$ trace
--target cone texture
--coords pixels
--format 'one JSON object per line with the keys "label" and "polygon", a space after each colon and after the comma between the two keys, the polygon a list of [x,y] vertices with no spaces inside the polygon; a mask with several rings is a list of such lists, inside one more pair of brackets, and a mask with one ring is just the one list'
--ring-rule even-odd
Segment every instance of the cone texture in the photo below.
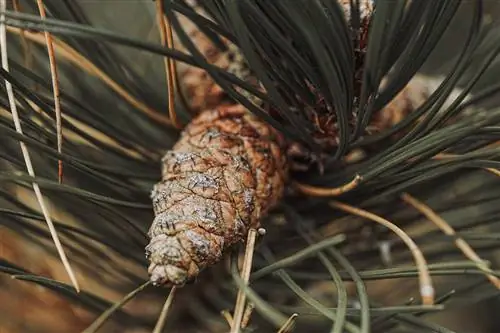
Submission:
{"label": "cone texture", "polygon": [[257,228],[263,215],[282,197],[287,171],[287,163],[284,154],[283,139],[270,126],[254,117],[242,106],[236,105],[203,112],[187,126],[177,144],[163,157],[162,172],[162,181],[155,186],[152,195],[155,217],[149,232],[150,242],[146,250],[150,263],[149,272],[154,283],[160,285],[181,285],[195,278],[202,269],[220,260],[225,249],[244,239],[249,228]]}

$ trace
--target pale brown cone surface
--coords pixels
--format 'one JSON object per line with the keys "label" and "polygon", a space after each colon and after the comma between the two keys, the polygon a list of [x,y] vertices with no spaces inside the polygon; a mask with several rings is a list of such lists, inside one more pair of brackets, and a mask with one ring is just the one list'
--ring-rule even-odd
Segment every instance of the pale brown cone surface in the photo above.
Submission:
{"label": "pale brown cone surface", "polygon": [[[204,69],[196,67],[181,62],[177,63],[178,77],[181,84],[181,91],[185,98],[192,114],[197,114],[203,110],[215,108],[220,105],[223,100],[226,96],[223,90],[210,76]],[[222,68],[226,68],[230,67],[230,57],[227,52],[223,52],[213,44],[209,38],[202,32],[186,17],[182,15],[178,15],[179,21],[189,38],[204,56],[207,62]],[[188,53],[190,52],[183,46],[178,37],[174,31],[175,43],[176,49]],[[194,9],[200,14],[207,16],[200,7],[194,5]],[[228,46],[229,42],[225,41]]]}
{"label": "pale brown cone surface", "polygon": [[203,112],[186,127],[180,139],[170,152],[165,155],[162,166],[162,181],[155,186],[152,195],[155,218],[149,232],[150,243],[146,249],[150,264],[149,271],[151,280],[158,285],[181,285],[195,278],[202,269],[219,261],[228,247],[244,239],[249,228],[258,228],[261,219],[271,207],[275,205],[282,196],[287,175],[287,162],[285,157],[282,137],[267,124],[253,116],[241,105],[233,105]]}

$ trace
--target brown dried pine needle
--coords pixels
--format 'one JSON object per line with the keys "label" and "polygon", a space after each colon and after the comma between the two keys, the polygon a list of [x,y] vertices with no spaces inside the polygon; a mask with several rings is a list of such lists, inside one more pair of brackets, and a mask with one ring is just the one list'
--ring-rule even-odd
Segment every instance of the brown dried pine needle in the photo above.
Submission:
{"label": "brown dried pine needle", "polygon": [[250,321],[252,315],[256,305],[251,302],[248,303],[247,303],[243,316],[243,318],[241,324],[241,328],[243,328],[243,329],[247,327]]}
{"label": "brown dried pine needle", "polygon": [[105,311],[90,325],[81,333],[93,333],[97,332],[102,325],[118,310],[121,308],[151,284],[151,281],[147,281],[141,285],[128,294],[121,300],[117,302]]}
{"label": "brown dried pine needle", "polygon": [[[441,159],[452,158],[460,156],[460,155],[444,153],[441,153],[436,155],[432,158],[439,160]],[[483,169],[495,175],[500,177],[500,172],[498,169],[492,168],[485,168]]]}
{"label": "brown dried pine needle", "polygon": [[[175,62],[171,57],[164,57],[164,63],[166,75],[168,102],[168,108],[169,116],[174,126],[179,129],[183,127],[178,121],[177,115],[175,111],[175,97],[177,77]],[[160,34],[162,45],[172,49],[174,45],[172,28],[168,19],[163,12],[163,0],[157,0],[156,5],[157,23]]]}
{"label": "brown dried pine needle", "polygon": [[347,204],[335,201],[330,201],[330,205],[345,212],[365,218],[383,225],[392,231],[403,240],[410,250],[414,258],[419,274],[420,294],[424,305],[434,305],[434,291],[426,260],[422,252],[412,239],[401,229],[391,222],[375,214]]}
{"label": "brown dried pine needle", "polygon": [[153,333],[161,333],[166,323],[166,319],[170,308],[173,302],[177,288],[178,287],[174,286],[171,289],[166,301],[162,309],[159,317],[155,326],[153,330]]}
{"label": "brown dried pine needle", "polygon": [[230,327],[231,327],[233,322],[233,318],[229,310],[225,309],[221,311],[221,314],[224,318]]}
{"label": "brown dried pine needle", "polygon": [[278,333],[287,333],[291,332],[295,323],[296,319],[298,316],[298,314],[297,313],[293,313],[283,325],[277,332]]}
{"label": "brown dried pine needle", "polygon": [[[59,39],[52,37],[55,52],[62,57],[83,70],[89,74],[98,78],[127,102],[132,106],[144,113],[152,119],[164,125],[173,126],[171,119],[140,101],[126,90],[109,76],[80,53],[70,46]],[[45,44],[45,40],[42,33],[28,31],[24,31],[26,38],[39,44]],[[22,29],[11,27],[7,27],[7,31],[21,36]]]}
{"label": "brown dried pine needle", "polygon": [[[45,204],[45,202],[39,186],[35,181],[32,185],[41,210],[49,229],[52,238],[60,258],[67,273],[76,291],[80,293],[80,288],[74,272],[63,248],[49,212]],[[6,0],[0,0],[0,49],[2,61],[2,68],[7,72],[9,72],[9,68],[7,42],[5,20]],[[8,80],[5,80],[6,89],[13,120],[16,132],[23,135],[23,132],[18,112],[12,85]],[[29,177],[35,178],[35,174],[28,148],[24,142],[20,141],[21,150]]]}
{"label": "brown dried pine needle", "polygon": [[323,188],[296,182],[294,184],[302,193],[313,196],[325,197],[332,196],[338,196],[342,194],[346,193],[354,189],[359,185],[362,180],[362,176],[356,175],[353,180],[348,183],[338,187],[334,188]]}
{"label": "brown dried pine needle", "polygon": [[[49,60],[51,75],[53,91],[55,113],[56,113],[57,146],[57,150],[60,155],[62,152],[62,143],[63,139],[62,130],[62,119],[61,115],[60,94],[58,80],[58,72],[55,59],[53,43],[51,34],[48,32],[44,32],[46,43]],[[41,18],[44,19],[46,18],[45,8],[42,0],[37,0],[37,3]],[[58,179],[59,183],[62,183],[63,173],[63,167],[62,160],[58,159]]]}
{"label": "brown dried pine needle", "polygon": [[412,206],[426,217],[447,235],[450,236],[455,237],[455,244],[467,258],[477,263],[478,268],[485,272],[486,276],[497,289],[500,289],[500,280],[492,274],[490,269],[469,244],[463,239],[457,236],[455,231],[450,224],[429,207],[422,202],[405,192],[401,197],[403,201]]}
{"label": "brown dried pine needle", "polygon": [[[256,239],[257,233],[256,229],[251,228],[248,233],[247,242],[245,251],[241,276],[246,287],[248,285],[250,276]],[[241,287],[238,292],[236,301],[234,314],[231,326],[231,333],[236,333],[240,332],[241,327],[245,308],[246,295]]]}

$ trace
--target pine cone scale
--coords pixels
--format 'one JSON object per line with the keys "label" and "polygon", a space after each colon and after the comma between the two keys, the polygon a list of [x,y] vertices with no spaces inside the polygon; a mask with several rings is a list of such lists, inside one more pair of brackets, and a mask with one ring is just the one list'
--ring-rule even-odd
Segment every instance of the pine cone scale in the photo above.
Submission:
{"label": "pine cone scale", "polygon": [[163,157],[162,180],[154,189],[152,194],[155,218],[149,232],[150,242],[146,249],[150,263],[149,272],[154,283],[160,285],[182,285],[195,278],[202,269],[220,260],[227,248],[244,239],[249,228],[257,228],[263,215],[282,197],[287,171],[287,163],[284,153],[284,139],[266,124],[252,115],[242,106],[236,105],[203,112],[186,127],[176,145]]}

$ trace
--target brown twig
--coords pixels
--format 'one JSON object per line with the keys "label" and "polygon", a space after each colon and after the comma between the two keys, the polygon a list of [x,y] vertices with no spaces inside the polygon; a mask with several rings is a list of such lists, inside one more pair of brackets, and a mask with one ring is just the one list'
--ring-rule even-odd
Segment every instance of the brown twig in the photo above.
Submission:
{"label": "brown twig", "polygon": [[[241,276],[247,286],[250,276],[253,258],[255,243],[256,241],[257,231],[253,228],[249,230],[247,240]],[[238,292],[234,313],[233,319],[231,327],[231,333],[239,333],[241,327],[245,306],[246,295],[241,288]]]}
{"label": "brown twig", "polygon": [[483,270],[490,281],[497,289],[500,289],[500,279],[491,274],[491,270],[486,266],[484,261],[479,256],[465,240],[457,236],[455,230],[441,217],[427,205],[410,195],[405,193],[401,196],[403,201],[412,206],[424,215],[447,235],[455,237],[455,244],[467,258],[477,263],[479,269]]}
{"label": "brown twig", "polygon": [[[52,41],[52,35],[48,32],[44,32],[47,48],[48,54],[51,73],[53,92],[56,117],[57,145],[58,154],[62,154],[62,143],[63,139],[62,132],[62,122],[60,100],[60,95],[58,81],[58,74],[54,52],[54,49]],[[43,2],[42,0],[37,0],[38,7],[42,20],[46,19],[46,14]],[[58,161],[58,179],[59,183],[62,183],[63,173],[63,166],[62,161],[60,158]]]}
{"label": "brown twig", "polygon": [[174,298],[177,289],[174,285],[171,289],[166,301],[162,309],[158,320],[153,330],[153,333],[161,333],[165,325],[168,312],[173,302]]}
{"label": "brown twig", "polygon": [[[53,240],[64,267],[76,291],[79,292],[80,290],[78,282],[65,253],[52,220],[49,212],[45,204],[39,185],[33,181],[32,186]],[[8,55],[5,20],[6,0],[0,0],[0,47],[2,62],[2,68],[9,73]],[[23,133],[21,124],[17,110],[17,107],[12,85],[7,79],[5,83],[10,107],[15,128],[18,133],[22,135]],[[28,174],[35,179],[35,174],[28,148],[24,142],[19,141]]]}
{"label": "brown twig", "polygon": [[[76,65],[87,73],[96,77],[101,80],[110,88],[123,98],[128,103],[142,112],[152,119],[158,122],[169,126],[173,126],[172,121],[167,117],[158,111],[151,108],[143,103],[133,96],[95,65],[74,49],[67,44],[53,37],[52,39],[55,52],[65,59]],[[25,31],[25,36],[29,39],[40,44],[45,44],[45,40],[42,34],[37,32],[31,32]],[[22,30],[18,28],[11,27],[7,27],[7,31],[20,35]]]}
{"label": "brown twig", "polygon": [[425,258],[422,252],[410,237],[401,229],[391,222],[375,214],[347,204],[335,201],[330,201],[331,206],[341,210],[373,221],[381,224],[388,228],[401,238],[410,250],[414,258],[419,274],[420,292],[422,299],[423,305],[433,305],[434,301],[434,289]]}
{"label": "brown twig", "polygon": [[[175,97],[177,77],[175,62],[171,57],[164,57],[164,63],[166,72],[166,76],[168,99],[168,106],[169,116],[174,126],[179,129],[183,126],[179,123],[175,109]],[[162,45],[167,47],[173,49],[174,43],[172,31],[172,28],[168,19],[164,14],[163,9],[163,0],[156,0],[157,23],[160,34]]]}
{"label": "brown twig", "polygon": [[287,333],[291,332],[292,329],[298,315],[297,313],[293,313],[278,331],[277,333]]}
{"label": "brown twig", "polygon": [[318,196],[322,197],[331,196],[338,196],[352,190],[358,186],[362,180],[362,176],[356,175],[350,182],[339,187],[333,188],[323,188],[315,186],[300,183],[296,182],[294,184],[302,193],[313,196]]}

